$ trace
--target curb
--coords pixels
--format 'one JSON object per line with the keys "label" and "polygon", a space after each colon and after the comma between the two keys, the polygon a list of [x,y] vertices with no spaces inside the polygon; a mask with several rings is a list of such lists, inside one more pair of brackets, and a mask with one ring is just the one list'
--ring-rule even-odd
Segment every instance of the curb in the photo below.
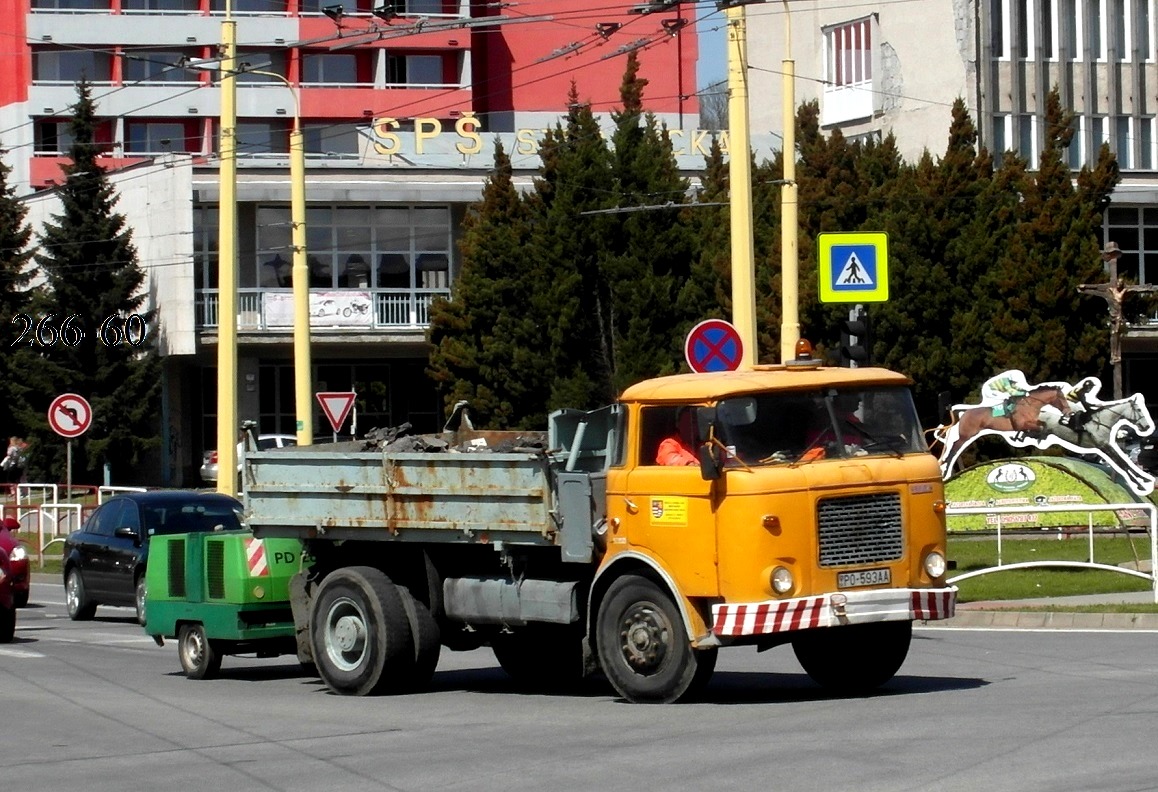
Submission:
{"label": "curb", "polygon": [[1035,612],[1008,610],[964,610],[958,609],[955,616],[947,620],[920,623],[926,628],[1044,629],[1067,630],[1145,630],[1158,631],[1158,613],[1113,613]]}

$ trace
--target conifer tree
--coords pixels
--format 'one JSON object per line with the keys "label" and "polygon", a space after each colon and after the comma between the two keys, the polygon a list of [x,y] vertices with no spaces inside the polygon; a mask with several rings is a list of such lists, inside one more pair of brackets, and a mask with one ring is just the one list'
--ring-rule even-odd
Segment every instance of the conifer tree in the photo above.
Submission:
{"label": "conifer tree", "polygon": [[[15,189],[8,184],[11,168],[0,159],[0,316],[8,324],[11,334],[6,353],[0,357],[0,381],[10,384],[17,369],[13,359],[34,355],[26,344],[16,345],[17,340],[30,338],[28,334],[20,335],[29,328],[21,317],[28,317],[28,322],[33,321],[28,311],[32,295],[30,286],[34,273],[30,266],[33,253],[29,246],[32,231],[25,221],[27,207],[15,198]],[[11,400],[6,398],[0,406],[0,431],[5,442],[11,434],[22,436],[25,432],[15,419]]]}
{"label": "conifer tree", "polygon": [[106,463],[117,482],[145,480],[144,471],[139,469],[146,452],[159,446],[160,363],[155,350],[156,311],[144,311],[143,274],[124,216],[115,211],[117,196],[97,158],[99,152],[95,137],[95,110],[89,84],[80,82],[70,124],[73,141],[58,192],[62,210],[44,227],[36,260],[46,279],[46,293],[35,305],[36,317],[45,324],[44,340],[56,333],[55,341],[38,345],[39,358],[21,372],[16,389],[22,420],[33,440],[29,471],[51,479],[64,477],[65,443],[47,426],[47,406],[54,396],[68,391],[88,399],[93,411],[90,429],[73,442],[73,479],[80,482],[97,482]]}
{"label": "conifer tree", "polygon": [[547,283],[538,257],[530,253],[530,228],[527,207],[513,184],[511,161],[500,142],[496,141],[493,172],[485,182],[481,201],[468,212],[460,245],[462,265],[452,300],[435,302],[431,312],[430,339],[434,347],[427,370],[443,390],[448,408],[461,399],[469,400],[476,424],[496,429],[541,427],[545,422],[550,369],[543,342],[543,301],[534,297]]}

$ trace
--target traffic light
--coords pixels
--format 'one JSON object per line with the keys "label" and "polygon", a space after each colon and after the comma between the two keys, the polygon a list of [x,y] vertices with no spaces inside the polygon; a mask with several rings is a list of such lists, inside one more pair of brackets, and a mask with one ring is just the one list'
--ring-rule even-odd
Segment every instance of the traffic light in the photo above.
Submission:
{"label": "traffic light", "polygon": [[848,367],[857,367],[871,364],[871,327],[868,312],[863,306],[858,305],[850,310],[848,319],[841,322],[841,344],[840,349],[841,365]]}

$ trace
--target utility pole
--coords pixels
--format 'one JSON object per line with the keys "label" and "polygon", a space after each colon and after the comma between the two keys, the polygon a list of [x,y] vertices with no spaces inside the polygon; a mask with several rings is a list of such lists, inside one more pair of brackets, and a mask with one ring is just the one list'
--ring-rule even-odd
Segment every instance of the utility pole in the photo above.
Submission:
{"label": "utility pole", "polygon": [[1115,400],[1122,398],[1121,350],[1121,337],[1124,323],[1122,309],[1123,301],[1128,294],[1151,294],[1158,291],[1158,286],[1148,284],[1142,285],[1123,285],[1119,284],[1117,263],[1122,253],[1116,242],[1110,241],[1102,252],[1102,259],[1109,267],[1109,282],[1105,284],[1080,284],[1077,290],[1084,295],[1100,297],[1106,301],[1110,319],[1110,359],[1113,376],[1113,396]]}
{"label": "utility pole", "polygon": [[739,369],[751,369],[758,360],[754,284],[754,244],[747,74],[746,16],[743,5],[727,5],[726,10],[728,37],[728,86],[730,217],[732,294],[732,322],[740,336],[743,347]]}

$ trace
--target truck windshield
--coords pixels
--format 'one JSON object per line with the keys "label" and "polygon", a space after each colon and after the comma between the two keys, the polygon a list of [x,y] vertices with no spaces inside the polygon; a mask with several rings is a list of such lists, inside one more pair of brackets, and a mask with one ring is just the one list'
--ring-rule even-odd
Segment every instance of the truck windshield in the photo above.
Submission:
{"label": "truck windshield", "polygon": [[802,463],[823,459],[876,455],[891,456],[928,452],[909,390],[904,387],[827,389],[820,391],[749,395],[721,401],[717,406],[717,435],[739,462],[748,466]]}

